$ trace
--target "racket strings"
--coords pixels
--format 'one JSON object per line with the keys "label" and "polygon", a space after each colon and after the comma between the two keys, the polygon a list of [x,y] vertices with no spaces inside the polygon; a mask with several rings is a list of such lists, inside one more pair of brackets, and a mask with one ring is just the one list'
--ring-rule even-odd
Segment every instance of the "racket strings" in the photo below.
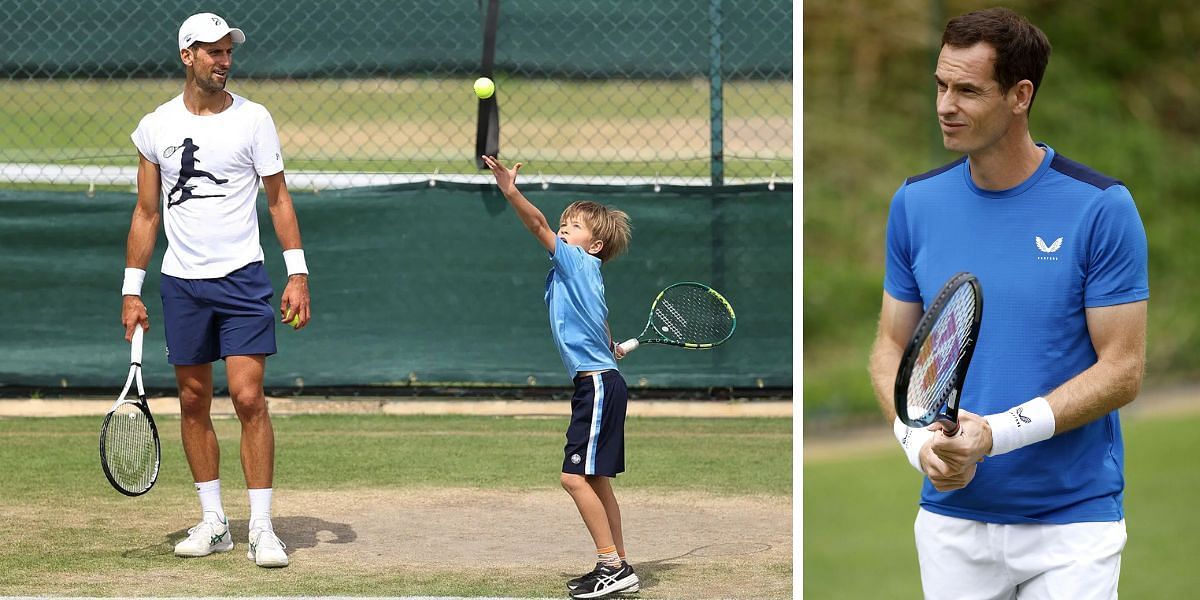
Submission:
{"label": "racket strings", "polygon": [[925,415],[940,407],[942,401],[953,385],[959,363],[967,347],[967,342],[975,312],[976,300],[973,286],[966,285],[959,288],[950,299],[923,342],[910,378],[907,402],[913,413],[923,411]]}
{"label": "racket strings", "polygon": [[716,295],[707,289],[688,286],[672,287],[659,301],[654,310],[655,319],[654,324],[656,330],[665,337],[677,341],[695,343],[714,343],[723,340],[730,334],[733,324],[733,318],[725,303]]}
{"label": "racket strings", "polygon": [[114,480],[126,490],[135,492],[147,489],[152,484],[155,468],[155,450],[150,420],[137,405],[123,402],[112,414],[105,430],[104,458],[110,474]]}

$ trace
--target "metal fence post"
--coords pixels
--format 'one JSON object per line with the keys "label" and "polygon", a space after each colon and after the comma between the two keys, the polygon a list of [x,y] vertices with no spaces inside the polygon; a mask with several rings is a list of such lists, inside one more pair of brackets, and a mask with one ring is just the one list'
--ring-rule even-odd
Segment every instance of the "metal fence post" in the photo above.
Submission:
{"label": "metal fence post", "polygon": [[718,186],[723,185],[724,173],[723,146],[723,99],[722,76],[722,0],[710,0],[710,67],[709,71],[710,87],[711,185]]}

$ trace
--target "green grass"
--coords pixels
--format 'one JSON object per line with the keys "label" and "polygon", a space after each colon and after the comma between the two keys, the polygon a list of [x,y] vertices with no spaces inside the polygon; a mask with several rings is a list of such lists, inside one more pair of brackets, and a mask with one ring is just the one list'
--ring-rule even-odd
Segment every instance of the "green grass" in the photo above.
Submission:
{"label": "green grass", "polygon": [[[501,155],[527,163],[530,172],[549,175],[678,176],[708,177],[710,149],[707,83],[700,81],[567,81],[498,78],[501,113]],[[229,89],[270,108],[277,124],[289,169],[356,171],[474,173],[474,146],[477,106],[470,80],[414,78],[322,81],[234,80]],[[129,137],[142,116],[181,91],[180,81],[128,80],[124,81],[0,81],[0,147],[0,162],[47,162],[74,165],[135,165],[135,152]],[[729,81],[724,91],[726,177],[792,177],[792,88],[790,82]],[[115,97],[123,100],[100,109],[94,97]]]}
{"label": "green grass", "polygon": [[[559,571],[533,573],[518,568],[464,572],[453,567],[379,569],[378,564],[327,568],[318,561],[299,560],[285,571],[264,571],[245,560],[181,561],[171,557],[170,542],[184,532],[157,531],[170,517],[195,510],[191,479],[178,438],[178,418],[160,418],[164,465],[155,491],[134,501],[111,491],[100,470],[96,453],[97,418],[0,418],[0,473],[4,473],[0,514],[28,514],[0,548],[0,594],[33,592],[91,596],[143,594],[126,576],[153,577],[155,595],[195,595],[197,577],[220,584],[204,594],[274,595],[417,594],[547,596],[562,585]],[[324,415],[275,417],[277,481],[288,491],[449,489],[519,491],[557,490],[565,418],[439,417]],[[712,419],[630,418],[627,423],[627,472],[616,480],[620,492],[788,498],[792,489],[791,419]],[[244,497],[238,454],[239,423],[233,418],[213,421],[222,444],[222,479],[226,497]],[[145,514],[133,528],[125,522]],[[463,515],[463,519],[480,519],[487,515]]]}
{"label": "green grass", "polygon": [[[566,419],[536,418],[435,416],[413,417],[325,415],[276,417],[277,477],[293,489],[330,489],[364,487],[473,487],[507,489],[554,489],[559,485],[557,475]],[[709,420],[630,417],[627,422],[627,472],[618,478],[622,486],[658,492],[691,491],[720,494],[787,495],[791,493],[791,421],[786,419],[731,419]],[[82,494],[108,493],[96,487],[98,472],[94,445],[96,418],[57,418],[53,419],[0,419],[0,472],[17,469],[6,481],[5,497],[15,500],[42,498],[66,492]],[[165,466],[159,484],[186,483],[189,479],[177,433],[178,419],[166,419],[160,425]],[[241,468],[236,462],[239,425],[235,419],[213,421],[223,445],[225,478],[236,478]],[[502,470],[478,456],[503,457]]]}
{"label": "green grass", "polygon": [[[892,599],[921,598],[920,581],[912,530],[920,488],[920,479],[896,448],[890,448],[870,456],[836,461],[809,462],[804,465],[803,589],[806,597],[829,599],[887,598]],[[1123,554],[1120,584],[1122,598],[1193,598],[1200,579],[1192,564],[1200,552],[1200,541],[1190,533],[1200,528],[1200,516],[1195,512],[1196,498],[1200,497],[1200,472],[1194,467],[1194,458],[1200,451],[1200,438],[1194,434],[1200,423],[1200,416],[1129,420],[1123,426],[1126,448],[1126,518],[1129,541]]]}

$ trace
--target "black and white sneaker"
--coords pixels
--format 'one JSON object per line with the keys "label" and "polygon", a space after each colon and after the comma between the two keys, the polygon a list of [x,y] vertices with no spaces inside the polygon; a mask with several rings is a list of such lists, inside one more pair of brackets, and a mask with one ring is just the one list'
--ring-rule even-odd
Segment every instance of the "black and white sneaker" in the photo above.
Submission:
{"label": "black and white sneaker", "polygon": [[[573,591],[578,588],[583,581],[596,575],[603,563],[598,562],[595,567],[591,572],[569,580],[566,585],[569,591]],[[623,594],[628,593],[635,593],[640,591],[639,582],[635,582],[634,585],[629,588],[624,589],[617,593]],[[623,560],[622,567],[628,566],[627,562]]]}
{"label": "black and white sneaker", "polygon": [[640,590],[639,580],[632,567],[623,561],[619,568],[613,568],[599,563],[593,572],[583,576],[576,587],[570,590],[571,597],[575,599],[585,599],[600,598],[610,594],[634,593]]}
{"label": "black and white sneaker", "polygon": [[579,587],[584,581],[595,576],[599,571],[603,563],[597,561],[595,568],[590,572],[569,580],[566,585],[569,591],[573,591]]}

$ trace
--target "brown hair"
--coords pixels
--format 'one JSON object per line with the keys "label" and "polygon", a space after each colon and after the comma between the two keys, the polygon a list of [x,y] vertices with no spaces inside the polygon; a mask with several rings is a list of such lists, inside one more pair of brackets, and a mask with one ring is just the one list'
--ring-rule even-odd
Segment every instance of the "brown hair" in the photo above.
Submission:
{"label": "brown hair", "polygon": [[602,241],[603,245],[597,256],[603,262],[607,262],[625,252],[629,245],[631,237],[631,226],[629,216],[623,211],[591,201],[576,201],[567,206],[562,213],[560,221],[577,216],[591,231],[595,239]]}
{"label": "brown hair", "polygon": [[1004,93],[1021,80],[1027,79],[1033,83],[1034,93],[1030,100],[1030,110],[1044,74],[1051,51],[1051,45],[1044,33],[1022,16],[1007,8],[990,8],[955,17],[948,22],[942,37],[942,45],[957,48],[968,48],[980,42],[988,43],[995,51],[994,72],[996,80]]}

